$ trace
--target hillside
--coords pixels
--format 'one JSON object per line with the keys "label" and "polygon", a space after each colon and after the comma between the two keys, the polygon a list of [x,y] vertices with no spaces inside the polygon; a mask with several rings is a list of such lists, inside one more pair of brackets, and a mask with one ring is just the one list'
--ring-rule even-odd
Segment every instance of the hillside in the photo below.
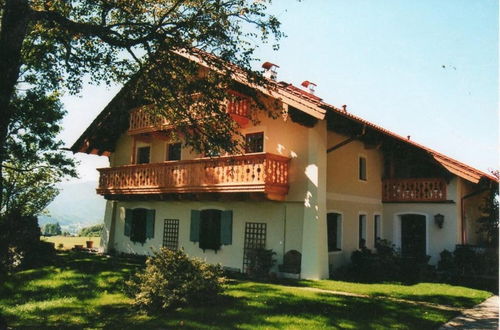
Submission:
{"label": "hillside", "polygon": [[95,189],[97,186],[97,182],[93,181],[78,183],[64,183],[59,186],[61,192],[47,208],[49,214],[39,216],[39,225],[42,226],[48,223],[59,222],[63,230],[75,233],[83,227],[96,224],[101,223],[104,215],[105,201],[103,197],[96,194]]}

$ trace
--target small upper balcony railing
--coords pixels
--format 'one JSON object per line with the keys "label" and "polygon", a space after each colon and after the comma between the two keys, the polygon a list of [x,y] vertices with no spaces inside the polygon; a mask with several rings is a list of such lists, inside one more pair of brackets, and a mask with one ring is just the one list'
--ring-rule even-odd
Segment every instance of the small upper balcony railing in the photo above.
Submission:
{"label": "small upper balcony railing", "polygon": [[[168,129],[171,125],[166,118],[159,116],[153,116],[149,114],[146,107],[142,107],[131,110],[130,114],[129,121],[129,128],[128,133],[131,135],[151,132]],[[231,98],[226,103],[227,108],[227,113],[230,114],[233,119],[243,126],[249,122],[250,106],[250,100],[247,98]]]}
{"label": "small upper balcony railing", "polygon": [[413,178],[409,179],[384,179],[382,185],[382,202],[442,202],[447,200],[447,185],[445,180],[440,178]]}
{"label": "small upper balcony railing", "polygon": [[258,192],[266,194],[269,199],[283,200],[288,192],[288,164],[290,159],[286,157],[267,153],[207,158],[159,163],[129,165],[99,169],[100,174],[99,185],[96,193],[107,196],[120,195],[150,195],[154,194],[219,192],[223,193],[240,192]]}

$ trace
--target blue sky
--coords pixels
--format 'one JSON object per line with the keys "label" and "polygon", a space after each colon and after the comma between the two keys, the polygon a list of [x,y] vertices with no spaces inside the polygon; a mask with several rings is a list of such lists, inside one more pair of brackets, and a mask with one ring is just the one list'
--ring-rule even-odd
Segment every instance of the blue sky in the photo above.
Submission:
{"label": "blue sky", "polygon": [[[255,68],[260,69],[260,62],[270,61],[279,65],[278,78],[298,86],[304,79],[317,83],[316,94],[335,106],[348,105],[348,111],[404,136],[410,135],[413,140],[484,171],[498,167],[498,12],[498,2],[494,0],[418,0],[355,0],[306,0],[302,1],[282,0],[274,2],[270,9],[282,22],[282,30],[289,36],[281,41],[279,51],[273,52],[270,45],[263,45],[257,54],[262,61],[255,63]],[[63,97],[69,114],[64,121],[64,131],[61,136],[68,146],[72,144],[120,88],[90,87],[84,89],[80,97]],[[97,180],[98,175],[94,168],[107,166],[107,157],[79,155],[81,180]]]}

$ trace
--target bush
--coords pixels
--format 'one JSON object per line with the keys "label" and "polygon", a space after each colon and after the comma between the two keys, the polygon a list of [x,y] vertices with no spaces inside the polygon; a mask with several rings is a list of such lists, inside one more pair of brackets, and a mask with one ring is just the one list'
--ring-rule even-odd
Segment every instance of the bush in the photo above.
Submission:
{"label": "bush", "polygon": [[351,264],[334,271],[332,277],[337,279],[370,283],[388,281],[398,281],[410,283],[419,281],[430,278],[428,262],[430,256],[425,256],[419,259],[402,257],[399,252],[389,240],[379,240],[376,245],[376,252],[374,253],[369,249],[363,248],[352,253],[351,258]]}
{"label": "bush", "polygon": [[222,285],[224,281],[222,274],[222,267],[219,265],[210,265],[198,259],[189,258],[182,250],[175,251],[164,248],[159,249],[161,250],[154,251],[154,255],[146,260],[146,267],[144,271],[135,275],[131,280],[127,281],[127,285],[130,289],[130,293],[134,298],[134,304],[142,309],[152,312],[163,310],[169,310],[183,305],[204,304],[209,305],[216,299],[223,289]]}
{"label": "bush", "polygon": [[256,279],[265,279],[269,277],[269,272],[276,262],[274,258],[275,252],[270,249],[269,250],[261,248],[259,249],[252,249],[247,251],[247,256],[249,263],[246,270],[249,277]]}
{"label": "bush", "polygon": [[440,254],[441,259],[438,264],[438,269],[443,280],[455,284],[470,286],[477,288],[494,291],[498,291],[498,252],[494,249],[475,249],[470,246],[464,245],[458,245],[453,253],[444,249]]}

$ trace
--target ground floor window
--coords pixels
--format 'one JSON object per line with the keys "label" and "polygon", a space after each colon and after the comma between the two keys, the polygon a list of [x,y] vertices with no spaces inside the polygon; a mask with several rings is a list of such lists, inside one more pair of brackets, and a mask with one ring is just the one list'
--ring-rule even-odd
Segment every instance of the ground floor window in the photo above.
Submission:
{"label": "ground floor window", "polygon": [[335,213],[327,213],[327,228],[328,250],[329,252],[336,251],[340,251],[341,249],[342,228],[341,223],[341,214]]}
{"label": "ground floor window", "polygon": [[358,242],[359,242],[358,247],[361,249],[366,248],[366,215],[364,214],[360,214],[359,217],[359,221],[358,229],[359,227]]}
{"label": "ground floor window", "polygon": [[124,234],[129,237],[132,242],[145,243],[146,239],[154,237],[154,232],[155,210],[140,208],[134,209],[126,209]]}
{"label": "ground floor window", "polygon": [[179,220],[177,219],[165,219],[164,222],[164,228],[163,247],[165,247],[172,250],[177,250],[178,248],[179,226]]}
{"label": "ground floor window", "polygon": [[207,209],[205,210],[191,210],[191,217],[190,240],[199,243],[199,247],[205,251],[206,249],[219,250],[222,245],[228,245],[232,244],[232,210],[223,211],[215,209]]}
{"label": "ground floor window", "polygon": [[374,244],[376,245],[378,241],[382,238],[381,229],[381,216],[379,215],[374,215]]}

